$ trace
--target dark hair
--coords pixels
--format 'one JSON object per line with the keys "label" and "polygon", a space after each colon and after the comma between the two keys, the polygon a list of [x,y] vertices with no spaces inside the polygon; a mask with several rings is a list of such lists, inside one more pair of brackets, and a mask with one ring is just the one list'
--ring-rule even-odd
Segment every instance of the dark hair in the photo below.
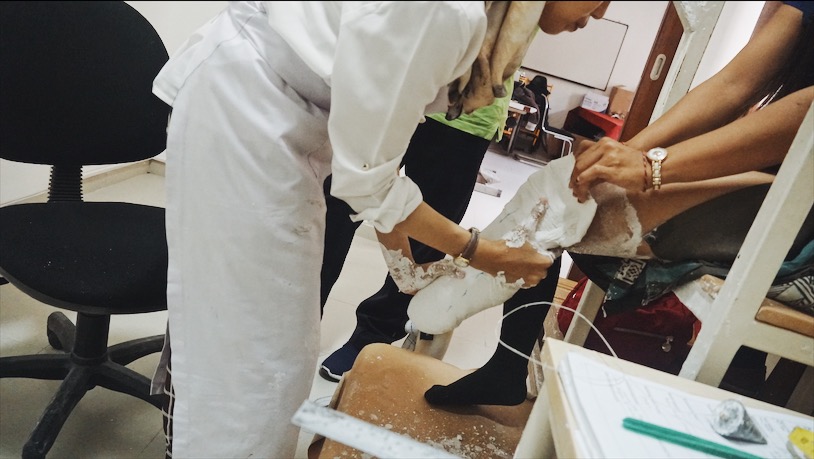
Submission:
{"label": "dark hair", "polygon": [[533,91],[535,95],[540,94],[549,95],[547,79],[546,77],[541,75],[537,75],[528,83],[527,87]]}

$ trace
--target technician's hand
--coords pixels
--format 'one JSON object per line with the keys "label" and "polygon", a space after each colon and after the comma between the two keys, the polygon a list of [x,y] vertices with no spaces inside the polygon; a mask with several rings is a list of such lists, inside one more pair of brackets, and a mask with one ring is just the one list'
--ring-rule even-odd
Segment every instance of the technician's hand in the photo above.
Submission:
{"label": "technician's hand", "polygon": [[413,259],[403,254],[401,250],[388,249],[384,244],[380,244],[390,275],[400,292],[412,295],[425,287],[441,276],[450,276],[461,278],[465,275],[463,270],[455,265],[451,259],[446,258],[439,261],[421,264],[415,263]]}
{"label": "technician's hand", "polygon": [[509,247],[504,240],[491,240],[481,239],[477,249],[471,261],[471,266],[495,276],[502,271],[508,283],[513,283],[522,278],[524,282],[524,287],[534,287],[547,276],[547,271],[554,261],[551,257],[540,253],[528,242],[519,247]]}
{"label": "technician's hand", "polygon": [[580,144],[579,151],[575,152],[575,164],[569,184],[575,197],[582,203],[590,197],[590,188],[599,183],[606,182],[611,183],[631,191],[641,191],[647,187],[647,173],[649,166],[643,158],[641,151],[627,146],[615,140],[605,137],[596,142],[585,141]]}

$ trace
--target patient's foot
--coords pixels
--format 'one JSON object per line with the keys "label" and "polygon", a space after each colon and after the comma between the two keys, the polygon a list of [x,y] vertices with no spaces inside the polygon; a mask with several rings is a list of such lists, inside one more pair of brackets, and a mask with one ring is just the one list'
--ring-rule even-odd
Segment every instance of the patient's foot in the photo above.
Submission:
{"label": "patient's foot", "polygon": [[[527,393],[528,360],[525,356],[530,355],[538,336],[540,335],[543,321],[548,309],[546,305],[524,306],[535,301],[549,301],[553,298],[557,283],[557,276],[549,276],[533,289],[523,291],[503,306],[504,318],[501,326],[500,341],[504,344],[499,344],[491,358],[483,367],[447,386],[435,385],[425,392],[425,399],[430,403],[436,405],[470,405],[474,404],[511,406],[520,404],[526,399]],[[559,262],[555,265],[559,270]]]}
{"label": "patient's foot", "polygon": [[419,291],[412,299],[408,307],[408,315],[414,326],[420,331],[435,335],[447,333],[455,329],[463,320],[485,309],[501,304],[514,295],[521,287],[523,279],[509,284],[502,273],[496,277],[471,267],[461,268],[465,275],[462,279],[449,276],[440,277],[427,287]]}
{"label": "patient's foot", "polygon": [[520,366],[498,361],[493,359],[481,368],[470,374],[447,386],[435,385],[425,392],[425,399],[432,405],[471,405],[475,404],[512,406],[517,405],[526,400],[527,390],[526,383],[527,365],[525,360],[520,361]]}

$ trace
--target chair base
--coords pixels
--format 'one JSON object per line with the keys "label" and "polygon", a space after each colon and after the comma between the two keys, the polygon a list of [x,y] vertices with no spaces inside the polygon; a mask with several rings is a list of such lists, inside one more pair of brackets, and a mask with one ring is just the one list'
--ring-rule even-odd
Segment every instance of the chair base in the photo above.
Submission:
{"label": "chair base", "polygon": [[[134,340],[107,347],[107,336],[110,316],[93,316],[79,313],[76,327],[62,312],[55,312],[48,317],[48,340],[56,349],[71,349],[70,353],[17,356],[0,358],[0,378],[13,377],[52,380],[63,380],[23,448],[22,458],[43,458],[54,443],[62,427],[74,408],[89,390],[99,386],[136,397],[160,408],[163,402],[164,395],[150,395],[150,379],[124,366],[138,359],[161,350],[163,346],[164,334]],[[83,334],[83,330],[93,330],[93,332]]]}

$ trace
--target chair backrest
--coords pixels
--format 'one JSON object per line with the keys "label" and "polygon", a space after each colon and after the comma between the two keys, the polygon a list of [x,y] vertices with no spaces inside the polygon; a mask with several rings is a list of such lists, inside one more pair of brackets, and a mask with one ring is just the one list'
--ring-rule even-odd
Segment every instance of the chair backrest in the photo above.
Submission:
{"label": "chair backrest", "polygon": [[17,2],[0,2],[0,122],[0,135],[3,139],[0,157],[9,160],[37,164],[60,165],[79,168],[83,165],[124,163],[150,158],[162,152],[166,144],[166,124],[170,108],[151,93],[153,79],[168,59],[166,48],[155,30],[146,18],[124,2],[100,1],[75,1],[55,2],[21,1]]}
{"label": "chair backrest", "polygon": [[549,110],[550,106],[548,96],[544,94],[540,94],[538,97],[538,107],[540,111],[540,117],[541,129],[549,130]]}

